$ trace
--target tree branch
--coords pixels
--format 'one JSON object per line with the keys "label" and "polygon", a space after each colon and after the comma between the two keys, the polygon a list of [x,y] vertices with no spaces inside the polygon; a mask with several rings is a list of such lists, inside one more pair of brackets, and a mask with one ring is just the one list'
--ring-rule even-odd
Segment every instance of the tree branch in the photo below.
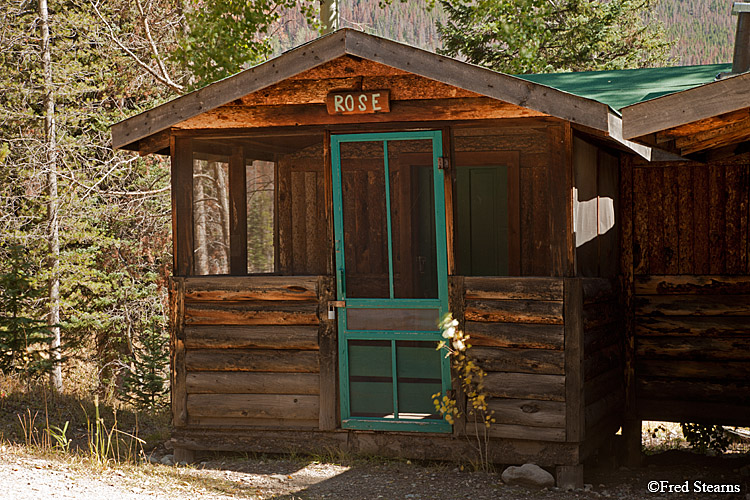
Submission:
{"label": "tree branch", "polygon": [[[89,1],[100,20],[104,23],[108,30],[110,39],[114,42],[124,51],[142,68],[154,77],[157,81],[178,92],[184,90],[184,87],[172,81],[166,74],[163,76],[156,72],[150,65],[143,61],[131,50],[122,43],[115,35],[114,29],[112,27],[99,10],[97,4],[92,0]],[[157,64],[162,63],[157,57]],[[140,8],[140,1],[139,3],[139,10]]]}

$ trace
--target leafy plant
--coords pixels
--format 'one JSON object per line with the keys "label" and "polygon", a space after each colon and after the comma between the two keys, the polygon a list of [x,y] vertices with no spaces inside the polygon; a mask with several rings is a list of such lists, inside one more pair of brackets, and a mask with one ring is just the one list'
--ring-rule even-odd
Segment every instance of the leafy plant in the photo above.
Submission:
{"label": "leafy plant", "polygon": [[489,408],[487,401],[487,395],[484,385],[486,374],[468,355],[468,350],[472,347],[468,342],[470,337],[458,328],[459,324],[449,313],[441,322],[440,326],[444,340],[438,343],[437,349],[446,351],[446,356],[451,357],[451,366],[461,391],[466,397],[466,407],[461,407],[455,397],[440,393],[436,393],[432,397],[436,410],[443,415],[447,422],[452,424],[458,419],[464,417],[472,424],[476,442],[475,447],[478,454],[478,468],[487,471],[492,469],[489,454],[490,437],[489,432],[491,425],[495,422],[494,411]]}
{"label": "leafy plant", "polygon": [[49,437],[51,437],[56,442],[55,446],[61,449],[64,453],[68,453],[70,449],[71,443],[70,439],[67,436],[67,432],[69,424],[69,421],[66,421],[63,428],[56,426],[49,426],[45,429]]}
{"label": "leafy plant", "polygon": [[682,430],[683,434],[690,445],[699,452],[704,453],[710,450],[720,453],[726,451],[730,444],[728,435],[727,437],[722,426],[690,423],[681,423],[680,426]]}

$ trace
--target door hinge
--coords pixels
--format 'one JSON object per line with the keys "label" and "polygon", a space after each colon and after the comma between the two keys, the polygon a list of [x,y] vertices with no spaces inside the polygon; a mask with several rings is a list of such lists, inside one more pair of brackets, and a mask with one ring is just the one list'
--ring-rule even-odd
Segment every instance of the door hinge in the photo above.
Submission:
{"label": "door hinge", "polygon": [[438,160],[438,168],[441,170],[448,170],[450,167],[450,163],[449,158],[443,157],[439,157]]}

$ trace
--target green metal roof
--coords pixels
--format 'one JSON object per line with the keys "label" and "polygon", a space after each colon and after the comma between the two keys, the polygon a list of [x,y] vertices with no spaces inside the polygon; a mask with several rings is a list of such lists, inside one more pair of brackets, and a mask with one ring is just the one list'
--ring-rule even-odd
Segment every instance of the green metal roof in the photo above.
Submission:
{"label": "green metal roof", "polygon": [[731,64],[721,64],[604,71],[515,75],[520,78],[547,86],[582,97],[591,99],[604,103],[617,110],[630,105],[699,86],[713,81],[720,72],[731,71]]}

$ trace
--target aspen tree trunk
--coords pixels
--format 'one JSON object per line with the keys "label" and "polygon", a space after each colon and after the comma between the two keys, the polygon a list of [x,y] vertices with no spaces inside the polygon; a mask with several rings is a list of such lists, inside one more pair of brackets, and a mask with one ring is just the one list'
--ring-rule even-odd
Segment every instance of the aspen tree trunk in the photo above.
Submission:
{"label": "aspen tree trunk", "polygon": [[60,349],[61,335],[59,326],[60,320],[59,261],[60,250],[59,237],[57,175],[57,155],[54,94],[53,90],[48,7],[47,0],[39,0],[39,7],[40,22],[42,34],[41,44],[43,65],[44,83],[45,145],[45,160],[47,172],[48,210],[48,240],[50,273],[49,288],[49,310],[48,321],[53,334],[52,345],[52,356],[56,362],[51,375],[51,382],[54,389],[59,392],[63,389],[60,361],[61,357]]}

